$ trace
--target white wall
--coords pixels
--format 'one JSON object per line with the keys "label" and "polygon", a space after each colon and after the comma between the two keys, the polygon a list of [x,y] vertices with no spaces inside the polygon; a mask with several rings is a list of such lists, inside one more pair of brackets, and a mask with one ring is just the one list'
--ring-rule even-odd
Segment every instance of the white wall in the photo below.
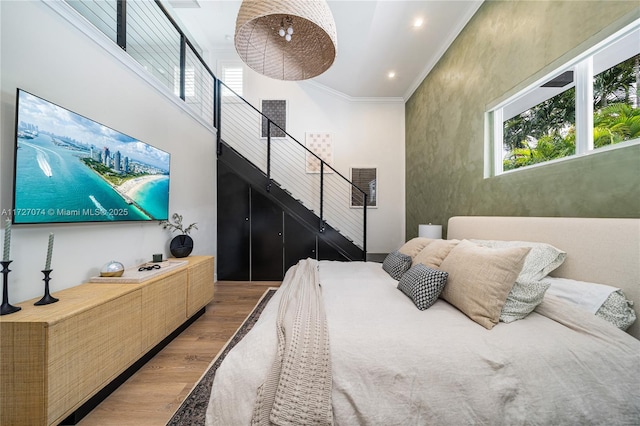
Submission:
{"label": "white wall", "polygon": [[[205,126],[183,109],[180,100],[172,101],[172,94],[159,92],[157,87],[136,73],[136,64],[127,65],[131,60],[113,44],[98,43],[70,23],[59,14],[60,5],[53,8],[40,1],[21,2],[1,1],[0,5],[1,41],[0,60],[1,74],[0,145],[0,211],[11,208],[13,184],[14,129],[16,87],[20,88],[171,153],[170,212],[182,212],[187,223],[198,222],[199,229],[192,234],[195,241],[194,254],[216,254],[215,130]],[[10,303],[14,303],[41,296],[43,291],[42,276],[49,232],[55,232],[55,246],[53,251],[51,292],[78,285],[97,273],[103,264],[114,258],[129,267],[150,260],[152,254],[161,252],[169,257],[168,242],[172,236],[155,222],[137,223],[30,225],[17,225],[12,228],[11,257],[13,261],[9,278]]]}
{"label": "white wall", "polygon": [[[287,132],[304,145],[306,132],[329,132],[333,134],[334,157],[333,168],[349,179],[351,167],[362,167],[373,166],[378,168],[378,208],[370,208],[367,213],[367,251],[371,253],[387,253],[397,249],[404,243],[405,225],[405,154],[404,101],[400,99],[365,99],[351,98],[332,91],[318,84],[306,82],[285,82],[265,77],[244,66],[244,98],[258,108],[262,99],[286,99],[288,104]],[[234,51],[214,51],[204,55],[214,64],[232,61],[240,61]]]}

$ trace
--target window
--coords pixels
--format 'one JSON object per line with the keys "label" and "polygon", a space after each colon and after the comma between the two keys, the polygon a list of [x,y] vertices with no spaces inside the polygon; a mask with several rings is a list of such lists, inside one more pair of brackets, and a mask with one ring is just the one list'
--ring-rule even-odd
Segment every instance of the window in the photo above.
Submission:
{"label": "window", "polygon": [[221,78],[227,87],[223,86],[222,91],[222,96],[234,96],[234,93],[239,96],[243,96],[243,69],[241,65],[223,65],[222,68]]}
{"label": "window", "polygon": [[[593,57],[594,67],[594,72],[604,69],[594,76],[593,103],[594,107],[593,118],[593,145],[595,150],[606,146],[640,138],[640,112],[638,95],[640,74],[640,53],[628,58],[626,52],[619,52],[615,65],[610,67],[608,57],[600,58],[600,54]],[[639,41],[640,34],[636,34],[634,41],[637,49],[640,45]]]}
{"label": "window", "polygon": [[626,28],[487,112],[488,143],[493,153],[493,161],[488,162],[486,177],[526,167],[614,148],[640,143],[640,111],[638,91],[640,83],[640,20]]}

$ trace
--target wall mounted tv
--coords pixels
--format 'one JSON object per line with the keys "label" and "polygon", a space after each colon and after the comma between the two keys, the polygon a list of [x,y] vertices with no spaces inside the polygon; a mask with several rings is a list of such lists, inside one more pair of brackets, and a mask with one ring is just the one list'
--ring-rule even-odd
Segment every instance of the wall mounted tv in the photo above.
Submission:
{"label": "wall mounted tv", "polygon": [[139,221],[166,220],[168,216],[170,154],[22,90],[18,88],[17,97],[13,224],[93,222]]}

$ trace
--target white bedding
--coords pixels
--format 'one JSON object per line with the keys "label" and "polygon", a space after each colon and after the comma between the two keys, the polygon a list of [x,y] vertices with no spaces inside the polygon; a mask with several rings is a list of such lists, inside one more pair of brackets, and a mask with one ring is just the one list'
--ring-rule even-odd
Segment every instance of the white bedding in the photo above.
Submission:
{"label": "white bedding", "polygon": [[584,285],[576,284],[575,280],[570,280],[561,278],[547,277],[544,281],[551,284],[546,294],[551,294],[583,308],[591,313],[595,314],[598,310],[611,294],[611,293],[621,289],[611,286],[594,283],[589,283],[589,285]]}
{"label": "white bedding", "polygon": [[[332,401],[335,425],[370,424],[375,425],[440,424],[444,425],[593,424],[621,425],[638,424],[640,417],[640,342],[597,317],[549,297],[525,319],[508,324],[500,323],[489,331],[441,299],[424,312],[416,309],[412,301],[395,288],[397,284],[377,263],[320,261],[320,279],[329,330],[333,378]],[[207,414],[207,425],[249,425],[258,387],[264,381],[276,351],[275,319],[280,297],[279,291],[263,312],[257,324],[228,355],[216,373]]]}

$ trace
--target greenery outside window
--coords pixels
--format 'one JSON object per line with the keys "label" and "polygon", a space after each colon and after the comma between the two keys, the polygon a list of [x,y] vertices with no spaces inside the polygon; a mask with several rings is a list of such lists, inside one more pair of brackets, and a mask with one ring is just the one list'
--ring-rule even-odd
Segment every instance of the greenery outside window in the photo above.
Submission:
{"label": "greenery outside window", "polygon": [[602,150],[622,147],[640,143],[640,42],[640,20],[624,29],[490,110],[487,114],[488,134],[488,144],[493,152],[491,164],[487,163],[486,177],[522,168],[592,153]]}

